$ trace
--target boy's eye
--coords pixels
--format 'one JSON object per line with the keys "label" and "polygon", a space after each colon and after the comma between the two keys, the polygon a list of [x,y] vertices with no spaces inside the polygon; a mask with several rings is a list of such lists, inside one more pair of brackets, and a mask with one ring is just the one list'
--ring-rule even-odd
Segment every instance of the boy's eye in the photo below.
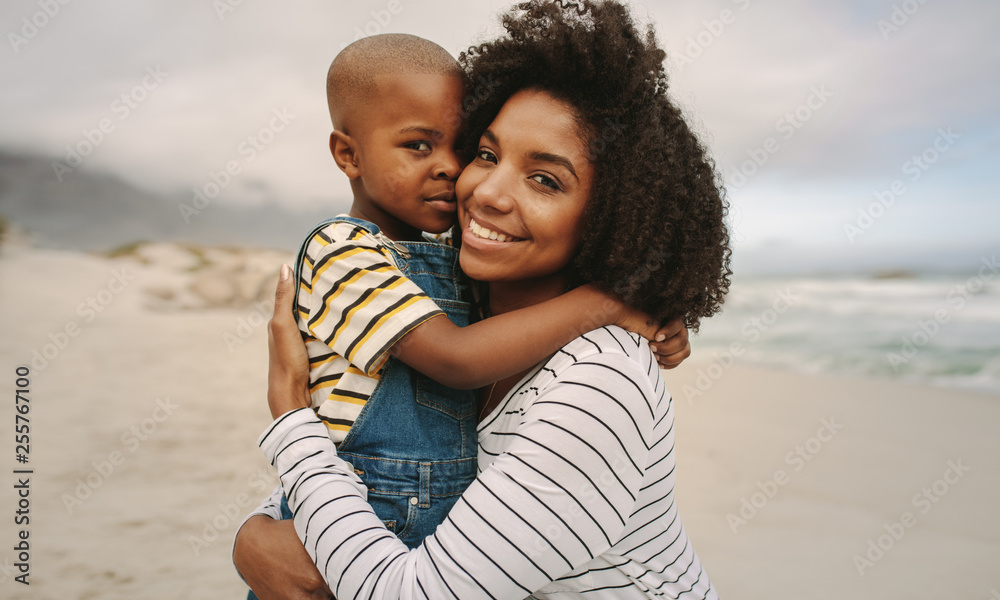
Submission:
{"label": "boy's eye", "polygon": [[488,162],[496,164],[498,161],[496,157],[490,150],[484,149],[480,149],[477,154],[475,158]]}
{"label": "boy's eye", "polygon": [[406,147],[414,150],[421,151],[429,151],[432,149],[429,143],[425,141],[418,141],[405,144]]}
{"label": "boy's eye", "polygon": [[557,181],[546,175],[542,174],[538,174],[531,176],[530,180],[531,179],[537,182],[546,187],[550,188],[554,190],[561,190],[561,187]]}

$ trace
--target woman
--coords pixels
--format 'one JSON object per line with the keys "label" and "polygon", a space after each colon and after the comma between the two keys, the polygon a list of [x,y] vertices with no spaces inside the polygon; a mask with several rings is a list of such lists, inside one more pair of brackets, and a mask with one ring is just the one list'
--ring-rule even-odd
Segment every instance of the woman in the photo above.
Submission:
{"label": "woman", "polygon": [[[410,551],[384,528],[365,502],[365,489],[335,451],[309,407],[304,352],[290,315],[289,283],[281,281],[272,324],[272,356],[268,396],[275,421],[260,439],[262,449],[279,471],[305,549],[336,597],[518,598],[589,593],[588,597],[716,597],[679,521],[673,495],[673,410],[653,357],[642,339],[612,327],[582,335],[546,362],[484,390],[479,439],[479,475],[443,523],[420,547]],[[655,318],[681,313],[690,327],[717,311],[728,285],[728,238],[723,222],[725,207],[705,153],[667,97],[663,58],[651,31],[641,36],[622,5],[612,2],[551,3],[538,0],[503,17],[508,36],[472,49],[461,58],[473,80],[492,83],[469,117],[469,130],[482,133],[456,186],[463,240],[461,266],[471,278],[488,283],[488,309],[495,314],[546,300],[586,281],[614,291]],[[308,598],[298,582],[268,580],[253,555],[253,536],[262,534],[258,524],[239,533],[234,560],[259,594],[290,590]],[[506,234],[506,243],[484,238],[483,229]]]}

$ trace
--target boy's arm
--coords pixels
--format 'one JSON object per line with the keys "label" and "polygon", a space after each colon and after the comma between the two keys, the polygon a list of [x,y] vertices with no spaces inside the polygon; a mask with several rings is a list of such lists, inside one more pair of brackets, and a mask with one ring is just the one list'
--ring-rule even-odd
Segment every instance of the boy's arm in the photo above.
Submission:
{"label": "boy's arm", "polygon": [[611,295],[586,285],[544,303],[499,316],[462,328],[455,326],[442,312],[415,284],[404,277],[368,237],[354,233],[349,225],[326,231],[330,236],[313,240],[318,249],[310,260],[311,282],[310,304],[299,316],[307,320],[310,334],[367,374],[377,372],[390,352],[413,368],[449,387],[470,389],[480,387],[532,367],[581,334],[612,323],[654,341],[654,352],[662,365],[659,345],[669,347],[676,353],[677,344],[647,323],[648,318]]}
{"label": "boy's arm", "polygon": [[414,328],[389,349],[391,353],[411,367],[444,385],[459,389],[474,389],[513,375],[534,366],[583,333],[606,325],[619,324],[652,340],[659,330],[643,315],[613,297],[586,284],[545,302],[485,319],[465,327],[458,327],[447,318],[432,318]]}

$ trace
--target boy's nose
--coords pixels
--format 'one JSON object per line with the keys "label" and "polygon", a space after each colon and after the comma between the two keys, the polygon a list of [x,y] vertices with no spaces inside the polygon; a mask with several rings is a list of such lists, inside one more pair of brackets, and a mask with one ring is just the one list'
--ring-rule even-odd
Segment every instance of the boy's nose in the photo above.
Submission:
{"label": "boy's nose", "polygon": [[434,176],[438,179],[445,179],[452,180],[457,178],[461,172],[461,167],[459,159],[453,149],[442,153],[441,160],[435,169]]}

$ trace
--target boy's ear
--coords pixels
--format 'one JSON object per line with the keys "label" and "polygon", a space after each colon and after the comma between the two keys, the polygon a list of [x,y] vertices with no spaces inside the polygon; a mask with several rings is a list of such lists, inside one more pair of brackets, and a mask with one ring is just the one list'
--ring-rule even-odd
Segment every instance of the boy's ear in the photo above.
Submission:
{"label": "boy's ear", "polygon": [[331,133],[329,142],[331,154],[340,169],[352,180],[356,179],[361,176],[361,172],[358,163],[355,143],[350,136],[341,131],[334,131]]}

